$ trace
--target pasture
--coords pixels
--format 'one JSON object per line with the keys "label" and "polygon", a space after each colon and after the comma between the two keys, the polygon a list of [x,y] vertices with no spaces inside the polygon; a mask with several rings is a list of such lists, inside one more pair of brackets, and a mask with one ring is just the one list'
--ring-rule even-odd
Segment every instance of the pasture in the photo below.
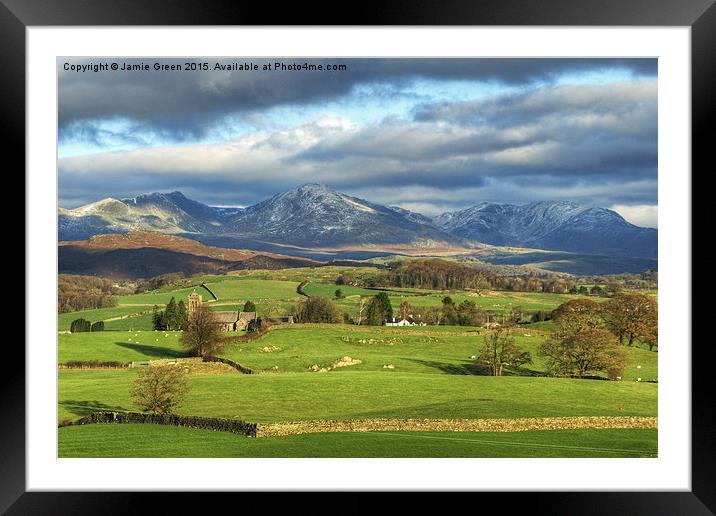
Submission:
{"label": "pasture", "polygon": [[102,332],[84,332],[72,334],[59,334],[58,339],[58,363],[63,363],[71,361],[110,361],[127,362],[152,360],[162,358],[174,358],[185,355],[179,342],[180,332],[130,331],[104,331]]}
{"label": "pasture", "polygon": [[[408,418],[496,418],[617,415],[652,416],[657,413],[656,384],[534,377],[492,377],[467,375],[408,373],[393,371],[348,371],[321,373],[270,374],[243,375],[232,370],[225,373],[190,375],[190,392],[185,403],[177,410],[177,414],[240,419],[261,423],[318,419]],[[99,410],[138,410],[129,397],[129,389],[137,370],[59,370],[59,420],[75,419]]]}
{"label": "pasture", "polygon": [[354,457],[398,458],[403,457],[453,457],[457,458],[510,457],[526,458],[535,457],[653,457],[657,454],[656,429],[557,430],[509,433],[471,432],[377,432],[308,434],[258,439],[254,439],[222,432],[189,428],[152,425],[115,425],[102,424],[59,428],[59,457],[158,457],[213,458],[261,457],[271,458]]}
{"label": "pasture", "polygon": [[[239,419],[263,424],[295,421],[388,418],[459,418],[474,419],[577,416],[657,416],[657,412],[658,354],[639,347],[625,347],[630,362],[621,382],[547,377],[545,363],[536,351],[549,336],[553,323],[545,322],[517,327],[513,332],[518,346],[532,355],[533,362],[517,368],[506,367],[503,377],[488,377],[477,362],[487,329],[473,327],[435,326],[397,328],[345,325],[279,325],[255,341],[230,340],[218,354],[257,372],[248,376],[226,366],[190,371],[188,397],[176,414]],[[487,432],[372,432],[311,434],[253,439],[220,432],[153,425],[91,425],[59,428],[59,456],[256,457],[594,457],[651,456],[656,452],[657,430],[606,429],[531,431],[494,434]],[[271,271],[239,271],[227,275],[185,279],[150,293],[122,296],[119,307],[61,314],[60,332],[74,319],[105,320],[105,331],[58,335],[58,363],[77,361],[143,361],[187,356],[179,341],[181,332],[152,331],[150,310],[155,303],[161,310],[171,297],[184,300],[202,280],[218,295],[220,301],[209,303],[211,310],[240,310],[247,299],[254,302],[261,317],[286,314],[303,297],[295,290],[300,282],[308,279],[307,294],[331,297],[339,287],[346,297],[335,301],[344,312],[355,313],[360,296],[374,296],[377,291],[333,283],[343,269],[360,275],[372,269],[330,267]],[[138,411],[128,392],[138,371],[131,369],[59,369],[58,374],[58,422],[77,419],[95,411]],[[540,293],[440,291],[391,288],[388,293],[395,310],[404,299],[414,306],[440,306],[446,294],[458,304],[467,298],[490,312],[549,310],[576,296]],[[345,356],[361,362],[334,368]],[[197,288],[207,302],[210,294]]]}
{"label": "pasture", "polygon": [[[390,364],[396,368],[385,370],[389,374],[396,371],[415,373],[443,373],[455,375],[478,375],[482,373],[473,356],[479,355],[487,331],[481,328],[465,327],[411,327],[397,328],[338,325],[307,326],[296,324],[278,327],[260,340],[235,343],[224,348],[219,354],[252,369],[269,371],[276,368],[283,372],[306,372],[312,365],[327,366],[345,356],[362,360],[361,364],[333,369],[335,373],[350,371],[384,371],[384,366]],[[532,329],[527,325],[514,331],[515,339],[520,348],[531,353],[534,363],[513,369],[507,368],[505,375],[539,376],[545,373],[545,363],[538,355],[538,346],[548,337],[545,332]],[[634,381],[640,377],[643,381],[656,379],[658,354],[636,347],[626,348],[631,360],[624,375],[624,381]]]}
{"label": "pasture", "polygon": [[126,317],[136,316],[148,310],[147,308],[139,306],[119,306],[117,307],[105,308],[62,313],[58,315],[58,331],[65,331],[69,330],[71,322],[76,319],[83,318],[92,322],[101,321]]}
{"label": "pasture", "polygon": [[[297,282],[289,281],[265,280],[263,279],[225,276],[223,277],[210,277],[206,284],[216,295],[220,301],[243,301],[250,299],[255,301],[266,300],[275,300],[294,299],[299,297],[296,291]],[[205,301],[211,301],[211,296],[205,289],[198,287],[202,282],[194,278],[196,286],[173,290],[168,288],[146,293],[119,296],[119,305],[166,305],[172,296],[177,300],[187,298],[195,288]]]}

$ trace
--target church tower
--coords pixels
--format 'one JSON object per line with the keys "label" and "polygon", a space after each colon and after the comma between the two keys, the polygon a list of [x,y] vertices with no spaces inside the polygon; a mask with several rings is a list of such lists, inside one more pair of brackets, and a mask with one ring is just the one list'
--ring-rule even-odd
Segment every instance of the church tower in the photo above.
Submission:
{"label": "church tower", "polygon": [[202,304],[202,296],[196,293],[196,289],[188,296],[187,315],[190,316],[196,311],[201,308]]}

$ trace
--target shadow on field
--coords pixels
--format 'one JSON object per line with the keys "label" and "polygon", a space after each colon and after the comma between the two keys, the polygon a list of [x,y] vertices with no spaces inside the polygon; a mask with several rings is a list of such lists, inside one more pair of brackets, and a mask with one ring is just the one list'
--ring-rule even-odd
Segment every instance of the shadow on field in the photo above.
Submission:
{"label": "shadow on field", "polygon": [[543,377],[548,376],[542,371],[535,370],[524,367],[513,368],[505,367],[503,370],[503,376],[520,376],[539,377]]}
{"label": "shadow on field", "polygon": [[414,359],[407,359],[413,362],[429,367],[438,369],[447,374],[456,375],[487,375],[487,370],[482,366],[478,364],[470,362],[460,364]]}
{"label": "shadow on field", "polygon": [[178,350],[174,350],[159,346],[124,342],[115,342],[115,344],[121,347],[139,352],[149,357],[170,358],[179,358],[187,356],[186,354]]}
{"label": "shadow on field", "polygon": [[59,402],[59,405],[63,406],[77,416],[84,416],[93,412],[104,411],[114,412],[127,411],[124,407],[118,406],[108,405],[99,401],[73,400],[65,400]]}
{"label": "shadow on field", "polygon": [[[473,362],[464,362],[460,364],[414,359],[408,359],[415,363],[438,369],[446,374],[457,375],[467,375],[490,376],[488,368],[477,363]],[[543,372],[522,367],[516,368],[505,367],[503,370],[503,376],[528,376],[532,377],[539,376],[544,376]]]}

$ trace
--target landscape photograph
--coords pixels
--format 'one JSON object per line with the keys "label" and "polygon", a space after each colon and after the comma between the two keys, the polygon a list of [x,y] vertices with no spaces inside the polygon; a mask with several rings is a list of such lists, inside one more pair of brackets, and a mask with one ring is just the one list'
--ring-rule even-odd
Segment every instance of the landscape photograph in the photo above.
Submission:
{"label": "landscape photograph", "polygon": [[654,458],[658,457],[658,59],[418,58],[67,58],[58,58],[57,239],[57,457],[62,458]]}

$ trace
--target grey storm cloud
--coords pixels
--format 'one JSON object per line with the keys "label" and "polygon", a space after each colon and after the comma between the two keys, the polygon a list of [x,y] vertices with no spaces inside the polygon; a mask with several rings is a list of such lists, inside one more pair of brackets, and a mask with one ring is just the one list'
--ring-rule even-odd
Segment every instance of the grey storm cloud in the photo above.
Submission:
{"label": "grey storm cloud", "polygon": [[345,162],[351,158],[420,161],[429,168],[434,164],[453,163],[451,168],[479,176],[541,174],[556,175],[621,174],[653,174],[657,163],[657,101],[656,80],[638,80],[603,86],[571,85],[542,88],[516,95],[505,95],[482,102],[459,102],[422,105],[416,109],[414,121],[386,120],[378,126],[366,128],[358,132],[330,136],[300,154],[298,159],[320,162]]}
{"label": "grey storm cloud", "polygon": [[[286,105],[300,105],[338,99],[352,91],[355,86],[369,84],[390,84],[394,86],[417,79],[498,81],[507,84],[521,84],[537,81],[549,81],[560,74],[605,69],[626,69],[637,75],[656,76],[655,59],[298,59],[284,59],[286,63],[347,64],[346,71],[310,73],[292,71],[248,72],[213,71],[190,73],[182,72],[179,81],[175,73],[166,71],[81,73],[64,70],[64,63],[79,64],[92,62],[163,63],[181,63],[200,60],[172,59],[104,59],[83,60],[58,58],[59,72],[59,119],[60,137],[74,136],[77,131],[88,130],[80,123],[116,117],[127,118],[147,129],[172,135],[176,139],[193,138],[203,135],[215,119],[237,112],[248,112]],[[274,63],[278,59],[251,59],[239,60],[219,59],[221,63],[248,62],[257,64]],[[382,90],[376,87],[376,95]]]}
{"label": "grey storm cloud", "polygon": [[[519,203],[541,200],[565,199],[591,206],[618,206],[640,220],[655,219],[657,196],[657,96],[656,59],[477,59],[311,60],[349,65],[347,73],[230,73],[182,74],[180,81],[170,74],[149,72],[137,75],[59,73],[59,135],[102,144],[106,129],[100,121],[117,117],[127,121],[121,131],[136,141],[133,149],[65,157],[59,160],[60,206],[73,207],[108,196],[122,198],[148,192],[180,190],[190,197],[212,205],[250,205],[306,182],[320,182],[345,193],[388,205],[397,205],[430,215],[467,207],[485,200]],[[358,125],[338,112],[284,127],[260,129],[218,142],[202,142],[200,137],[222,117],[238,113],[258,113],[271,107],[308,105],[343,98],[360,85],[371,85],[369,95],[400,96],[402,84],[421,78],[438,80],[457,79],[492,80],[521,87],[515,92],[492,95],[481,100],[420,102],[404,117],[391,116],[367,125]],[[603,84],[557,84],[560,74],[616,68],[632,70],[633,79]],[[158,145],[141,140],[152,132],[173,145]]]}

